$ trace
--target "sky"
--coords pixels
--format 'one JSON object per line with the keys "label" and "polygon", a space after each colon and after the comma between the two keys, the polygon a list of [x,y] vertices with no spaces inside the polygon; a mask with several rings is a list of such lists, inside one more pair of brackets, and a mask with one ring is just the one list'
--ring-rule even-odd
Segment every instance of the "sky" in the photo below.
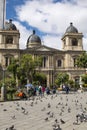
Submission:
{"label": "sky", "polygon": [[20,49],[25,49],[28,37],[31,35],[33,30],[35,30],[37,35],[41,38],[42,44],[47,46],[50,47],[62,50],[62,43],[61,39],[67,29],[72,21],[74,28],[75,26],[78,30],[78,32],[83,33],[83,47],[87,52],[87,0],[7,0],[6,3],[6,20],[12,19],[17,28],[20,32]]}

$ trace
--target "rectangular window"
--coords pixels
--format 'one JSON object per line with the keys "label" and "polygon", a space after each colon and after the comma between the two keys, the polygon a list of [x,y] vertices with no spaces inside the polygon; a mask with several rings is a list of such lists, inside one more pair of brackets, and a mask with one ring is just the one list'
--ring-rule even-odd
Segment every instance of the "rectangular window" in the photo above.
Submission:
{"label": "rectangular window", "polygon": [[58,60],[57,62],[57,66],[60,67],[61,67],[61,60]]}
{"label": "rectangular window", "polygon": [[5,66],[8,66],[8,57],[5,57]]}

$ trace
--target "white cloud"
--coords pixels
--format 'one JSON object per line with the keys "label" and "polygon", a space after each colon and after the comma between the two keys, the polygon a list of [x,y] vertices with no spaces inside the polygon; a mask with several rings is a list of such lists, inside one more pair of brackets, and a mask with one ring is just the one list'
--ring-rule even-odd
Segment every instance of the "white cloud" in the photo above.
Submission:
{"label": "white cloud", "polygon": [[79,6],[82,6],[87,7],[87,0],[73,0],[76,1]]}
{"label": "white cloud", "polygon": [[41,38],[44,40],[42,42],[43,44],[53,48],[60,49],[62,48],[61,37],[59,36],[53,36],[47,35]]}
{"label": "white cloud", "polygon": [[[60,46],[62,43],[61,38],[63,34],[64,34],[66,29],[69,25],[70,22],[73,22],[74,26],[77,27],[78,31],[83,33],[85,37],[84,39],[86,39],[85,33],[87,32],[87,27],[86,29],[87,23],[87,0],[84,0],[84,2],[81,0],[71,0],[71,2],[70,2],[67,0],[62,0],[62,2],[56,2],[54,5],[53,0],[26,0],[24,5],[20,6],[19,5],[16,9],[18,20],[22,21],[23,22],[27,22],[29,26],[32,26],[43,32],[48,34],[49,33],[54,35],[53,36],[51,35],[43,37],[44,41],[46,44],[51,46],[51,43],[54,42],[55,42],[55,46],[59,48],[62,46]],[[26,29],[22,27],[21,28],[21,33],[25,32],[29,34],[28,32],[31,32]],[[60,33],[60,37],[55,37],[55,35],[54,34],[59,35]],[[86,46],[86,40],[84,40],[84,46]],[[58,39],[58,40],[55,39],[59,38]],[[22,43],[22,38],[21,41]],[[22,30],[23,28],[23,32]],[[22,46],[21,44],[20,46]],[[61,43],[58,43],[59,42]]]}
{"label": "white cloud", "polygon": [[19,29],[20,35],[20,41],[19,39],[20,45],[20,49],[22,49],[26,48],[26,45],[28,37],[31,35],[31,30],[27,30],[26,27],[23,26],[23,25],[16,21],[14,21],[15,26],[16,24],[17,29]]}

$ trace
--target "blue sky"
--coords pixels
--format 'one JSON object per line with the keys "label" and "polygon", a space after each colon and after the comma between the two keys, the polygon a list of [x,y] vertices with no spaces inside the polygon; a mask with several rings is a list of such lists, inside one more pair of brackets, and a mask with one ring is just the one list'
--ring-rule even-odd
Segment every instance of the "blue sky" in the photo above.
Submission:
{"label": "blue sky", "polygon": [[47,46],[59,49],[62,49],[62,43],[61,39],[66,30],[70,23],[71,22],[73,22],[73,25],[77,28],[79,32],[82,32],[84,36],[83,39],[83,44],[86,51],[87,49],[87,27],[86,29],[87,23],[87,0],[78,0],[7,0],[6,9],[6,20],[13,19],[13,23],[16,25],[20,32],[20,48],[26,48],[26,44],[28,37],[32,34],[32,30],[34,29],[36,30],[36,34],[39,35],[42,41],[42,44],[47,45]]}
{"label": "blue sky", "polygon": [[24,4],[24,0],[7,0],[6,7],[6,18],[8,19],[12,18],[13,20],[17,20],[16,17],[16,13],[15,9],[16,7]]}

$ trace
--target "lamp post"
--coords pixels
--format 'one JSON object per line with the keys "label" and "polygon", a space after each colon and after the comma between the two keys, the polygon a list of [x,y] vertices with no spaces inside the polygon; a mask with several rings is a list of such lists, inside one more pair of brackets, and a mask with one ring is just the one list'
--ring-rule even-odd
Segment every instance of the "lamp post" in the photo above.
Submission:
{"label": "lamp post", "polygon": [[3,83],[1,89],[1,100],[4,101],[6,96],[5,93],[6,95],[5,90],[5,69],[6,71],[5,67],[2,68],[3,76]]}
{"label": "lamp post", "polygon": [[79,92],[83,92],[83,86],[82,77],[80,76],[79,82],[80,88]]}
{"label": "lamp post", "polygon": [[82,78],[80,75],[79,83],[81,90],[83,86],[81,85],[83,85]]}

